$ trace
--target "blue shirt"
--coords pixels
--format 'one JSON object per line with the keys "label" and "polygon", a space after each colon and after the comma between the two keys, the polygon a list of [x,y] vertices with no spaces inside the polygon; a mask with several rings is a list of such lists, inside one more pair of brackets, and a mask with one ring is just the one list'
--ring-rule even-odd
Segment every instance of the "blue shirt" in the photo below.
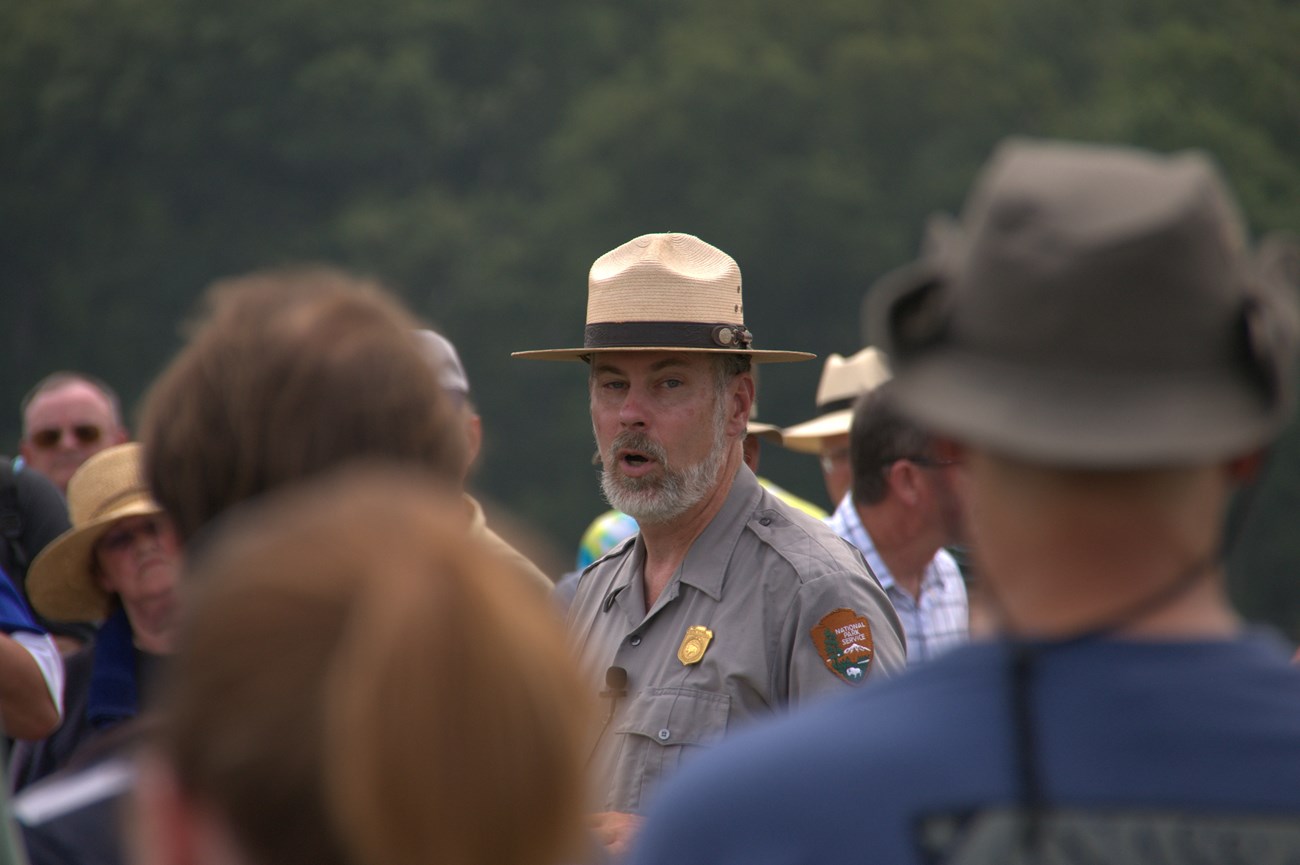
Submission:
{"label": "blue shirt", "polygon": [[45,630],[37,625],[27,604],[19,594],[8,575],[0,569],[0,630],[9,635],[17,631],[26,631],[40,635],[46,634]]}
{"label": "blue shirt", "polygon": [[[1012,646],[1002,642],[969,644],[907,674],[743,733],[684,769],[657,796],[633,853],[632,865],[780,865],[863,862],[903,865],[953,861],[986,863],[1018,861],[999,854],[953,857],[974,827],[1023,802],[1020,744],[1027,740],[1013,710]],[[1078,814],[1102,822],[1103,831],[1071,837],[1097,844],[1090,856],[1044,856],[1041,861],[1274,862],[1300,858],[1300,675],[1279,643],[1254,635],[1236,639],[1177,642],[1101,640],[1041,647],[1028,690],[1034,758],[1048,820]],[[1158,840],[1161,821],[1191,828],[1173,836],[1190,845],[1215,843],[1196,855],[1138,855]],[[1282,857],[1234,858],[1214,854],[1227,842],[1239,850],[1282,850]],[[925,831],[946,825],[946,834]]]}

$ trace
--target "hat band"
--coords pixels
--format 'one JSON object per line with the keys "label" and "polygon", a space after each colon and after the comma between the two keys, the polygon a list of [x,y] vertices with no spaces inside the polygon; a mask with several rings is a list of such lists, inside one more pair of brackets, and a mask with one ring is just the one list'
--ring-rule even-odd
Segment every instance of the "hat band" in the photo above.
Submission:
{"label": "hat band", "polygon": [[753,336],[743,324],[713,324],[693,322],[671,322],[637,321],[587,324],[584,334],[584,347],[590,349],[646,347],[659,347],[748,350]]}
{"label": "hat band", "polygon": [[852,409],[856,401],[856,397],[850,397],[829,401],[818,405],[821,417],[844,410]]}

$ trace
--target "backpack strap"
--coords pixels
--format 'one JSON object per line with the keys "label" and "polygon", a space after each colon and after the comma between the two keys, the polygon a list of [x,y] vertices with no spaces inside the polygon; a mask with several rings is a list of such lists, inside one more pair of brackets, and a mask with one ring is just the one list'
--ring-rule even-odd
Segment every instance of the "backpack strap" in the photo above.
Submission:
{"label": "backpack strap", "polygon": [[0,460],[0,534],[3,538],[3,544],[6,564],[25,574],[29,562],[21,541],[23,529],[23,518],[18,498],[16,481],[11,459],[4,455]]}

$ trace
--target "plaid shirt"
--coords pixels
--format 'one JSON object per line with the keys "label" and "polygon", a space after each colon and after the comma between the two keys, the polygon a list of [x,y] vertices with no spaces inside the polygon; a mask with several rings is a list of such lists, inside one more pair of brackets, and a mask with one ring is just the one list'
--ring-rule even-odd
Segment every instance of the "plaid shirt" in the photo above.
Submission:
{"label": "plaid shirt", "polygon": [[849,492],[826,522],[840,536],[858,548],[893,604],[906,634],[908,663],[927,661],[968,640],[969,609],[965,584],[955,560],[946,550],[940,549],[926,568],[921,583],[919,601],[895,583],[893,576],[876,549],[853,504]]}

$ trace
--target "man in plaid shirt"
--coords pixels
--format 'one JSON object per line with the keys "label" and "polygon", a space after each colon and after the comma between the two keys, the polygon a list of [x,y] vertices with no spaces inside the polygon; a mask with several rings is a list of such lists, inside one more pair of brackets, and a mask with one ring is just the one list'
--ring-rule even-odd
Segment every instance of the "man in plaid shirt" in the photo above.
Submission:
{"label": "man in plaid shirt", "polygon": [[929,434],[897,413],[890,403],[888,382],[862,396],[855,405],[850,435],[852,486],[827,522],[834,531],[858,548],[893,603],[905,631],[909,664],[927,661],[968,639],[969,611],[965,583],[956,561],[943,547],[958,541],[960,534],[960,511],[947,466],[933,455]]}

